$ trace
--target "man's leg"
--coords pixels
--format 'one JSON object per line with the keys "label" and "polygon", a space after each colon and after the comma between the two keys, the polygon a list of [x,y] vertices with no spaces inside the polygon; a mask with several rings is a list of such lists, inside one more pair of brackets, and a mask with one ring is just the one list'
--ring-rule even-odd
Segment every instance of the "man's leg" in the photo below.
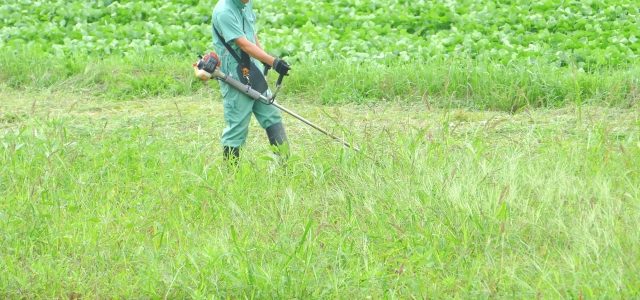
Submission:
{"label": "man's leg", "polygon": [[239,147],[223,146],[223,156],[224,160],[235,164],[239,159],[240,151]]}
{"label": "man's leg", "polygon": [[224,118],[226,126],[223,131],[221,139],[221,142],[223,146],[223,156],[226,161],[237,161],[239,158],[240,147],[245,143],[248,133],[248,129],[253,105],[253,100],[243,95],[237,91],[230,89],[223,98]]}
{"label": "man's leg", "polygon": [[260,124],[265,130],[270,144],[274,149],[275,153],[284,157],[287,157],[289,153],[289,146],[285,130],[282,121],[281,112],[274,106],[265,104],[256,100],[253,106],[253,111],[256,116],[256,118]]}
{"label": "man's leg", "polygon": [[270,143],[270,145],[277,146],[285,144],[287,142],[287,138],[284,127],[282,122],[280,122],[270,126],[265,129],[267,134],[268,139]]}

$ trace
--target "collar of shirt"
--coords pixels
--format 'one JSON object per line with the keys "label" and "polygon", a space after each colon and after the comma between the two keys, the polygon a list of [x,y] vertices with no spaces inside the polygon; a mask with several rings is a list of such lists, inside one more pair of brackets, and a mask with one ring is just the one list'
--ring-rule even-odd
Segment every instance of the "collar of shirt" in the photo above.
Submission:
{"label": "collar of shirt", "polygon": [[233,3],[240,9],[245,9],[243,8],[247,5],[240,0],[232,0]]}

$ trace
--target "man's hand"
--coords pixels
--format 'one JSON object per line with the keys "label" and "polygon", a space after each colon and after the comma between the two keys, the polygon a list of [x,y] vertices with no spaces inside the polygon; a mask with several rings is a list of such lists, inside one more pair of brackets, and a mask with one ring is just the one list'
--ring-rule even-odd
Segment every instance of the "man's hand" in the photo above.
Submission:
{"label": "man's hand", "polygon": [[203,70],[204,69],[198,69],[195,65],[194,67],[194,75],[198,78],[203,81],[205,81],[209,80],[212,76],[211,74]]}
{"label": "man's hand", "polygon": [[281,75],[288,75],[288,71],[291,69],[288,63],[285,61],[281,59],[277,58],[274,59],[273,66],[274,70]]}

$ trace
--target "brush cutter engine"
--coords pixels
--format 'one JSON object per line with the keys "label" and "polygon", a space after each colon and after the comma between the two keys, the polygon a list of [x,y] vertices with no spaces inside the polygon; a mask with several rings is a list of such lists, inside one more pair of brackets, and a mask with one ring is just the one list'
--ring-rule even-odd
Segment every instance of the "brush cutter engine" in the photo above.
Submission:
{"label": "brush cutter engine", "polygon": [[203,56],[199,56],[199,60],[193,64],[195,76],[202,80],[206,80],[210,79],[214,75],[212,75],[215,71],[220,65],[220,60],[216,53],[212,52]]}

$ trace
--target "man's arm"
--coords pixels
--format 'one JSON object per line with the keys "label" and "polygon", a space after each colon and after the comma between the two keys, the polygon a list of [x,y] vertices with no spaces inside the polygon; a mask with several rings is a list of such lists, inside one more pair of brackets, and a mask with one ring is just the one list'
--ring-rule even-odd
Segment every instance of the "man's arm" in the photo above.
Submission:
{"label": "man's arm", "polygon": [[245,52],[249,55],[273,67],[276,72],[283,76],[288,74],[289,70],[291,69],[287,62],[281,59],[276,58],[270,55],[263,50],[257,45],[251,42],[244,37],[238,37],[235,41],[238,46]]}
{"label": "man's arm", "polygon": [[244,37],[240,37],[235,39],[235,43],[239,46],[241,50],[245,52],[252,57],[253,57],[266,64],[273,66],[275,58],[267,53],[263,50],[257,45],[251,42]]}
{"label": "man's arm", "polygon": [[254,38],[256,42],[256,44],[259,48],[264,50],[264,48],[263,48],[257,35],[255,35]]}

